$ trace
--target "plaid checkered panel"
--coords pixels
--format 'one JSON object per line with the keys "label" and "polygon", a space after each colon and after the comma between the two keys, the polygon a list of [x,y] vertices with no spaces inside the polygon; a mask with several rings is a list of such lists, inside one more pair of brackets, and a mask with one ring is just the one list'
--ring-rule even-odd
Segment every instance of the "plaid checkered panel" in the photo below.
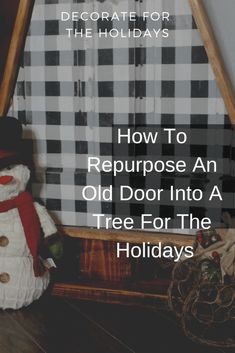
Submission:
{"label": "plaid checkered panel", "polygon": [[[87,156],[99,156],[103,159],[112,159],[112,126],[122,124],[193,124],[202,123],[207,125],[226,123],[225,109],[201,39],[194,22],[187,0],[108,0],[104,1],[36,0],[30,31],[26,43],[23,64],[19,74],[14,98],[13,113],[25,126],[25,138],[33,140],[33,151],[37,172],[37,180],[33,185],[34,197],[42,199],[57,221],[65,225],[88,226],[95,226],[94,213],[112,214],[112,203],[99,201],[87,202],[82,199],[82,188],[86,185],[111,185],[112,176],[102,173],[87,173]],[[96,34],[92,39],[84,38],[67,38],[66,27],[83,28],[91,28],[97,33],[98,29],[115,28],[127,30],[133,28],[133,23],[126,21],[100,22],[88,21],[84,23],[61,22],[60,11],[81,11],[135,12],[140,15],[136,26],[153,30],[153,24],[150,20],[144,23],[141,14],[145,11],[169,11],[171,15],[169,23],[164,22],[159,25],[170,29],[170,34],[168,39],[144,38],[98,38]],[[224,151],[220,151],[222,159]]]}

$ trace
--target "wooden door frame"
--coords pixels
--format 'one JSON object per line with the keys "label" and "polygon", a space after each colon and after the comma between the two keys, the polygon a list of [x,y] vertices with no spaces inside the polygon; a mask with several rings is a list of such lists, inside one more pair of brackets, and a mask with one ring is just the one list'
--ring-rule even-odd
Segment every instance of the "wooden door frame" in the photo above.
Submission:
{"label": "wooden door frame", "polygon": [[[233,88],[221,54],[213,32],[212,26],[206,11],[203,0],[189,0],[193,15],[205,47],[223,98],[230,117],[231,121],[235,123],[235,97]],[[9,49],[5,71],[0,89],[0,117],[7,113],[13,93],[19,67],[19,62],[28,28],[34,3],[34,0],[20,0],[19,7],[15,22],[11,43]],[[91,228],[67,227],[61,227],[62,231],[69,236],[81,238],[118,241],[136,243],[140,243],[144,241],[149,241],[152,243],[162,242],[167,243],[171,242],[179,245],[192,244],[192,238],[186,235],[171,233],[157,232],[132,231],[96,230]]]}
{"label": "wooden door frame", "polygon": [[219,88],[222,96],[230,119],[232,124],[235,124],[235,94],[233,86],[230,78],[220,49],[216,39],[212,24],[209,17],[203,0],[189,0],[189,2],[195,22],[199,31],[208,56],[209,62],[211,65]]}
{"label": "wooden door frame", "polygon": [[[231,123],[235,123],[235,99],[234,90],[216,40],[203,0],[189,0],[193,15],[204,44],[205,48],[217,82],[231,121]],[[74,284],[56,283],[53,289],[53,294],[59,296],[65,296],[88,300],[95,300],[103,302],[150,306],[155,308],[160,305],[161,309],[166,305],[168,298],[167,293],[164,294],[136,292],[105,288],[97,286],[85,286],[78,283]],[[72,237],[111,241],[138,243],[149,241],[153,244],[160,242],[167,244],[172,243],[179,246],[193,245],[193,238],[187,235],[171,233],[155,233],[136,231],[113,231],[95,230],[90,228],[62,227],[64,233]]]}
{"label": "wooden door frame", "polygon": [[[189,0],[189,2],[195,22],[199,31],[208,56],[209,62],[211,65],[228,113],[231,123],[235,123],[235,93],[226,67],[222,56],[208,15],[204,4],[204,0]],[[158,232],[130,231],[115,231],[97,230],[89,228],[66,227],[62,227],[65,234],[74,237],[91,239],[115,241],[135,243],[140,243],[146,241],[156,244],[160,241],[163,243],[173,243],[180,246],[188,245],[192,245],[192,237],[187,235],[172,233]]]}
{"label": "wooden door frame", "polygon": [[[6,115],[9,109],[13,94],[18,74],[21,57],[24,47],[26,37],[28,30],[30,20],[35,0],[20,0],[18,9],[14,25],[10,44],[9,48],[3,76],[0,86],[0,117]],[[10,7],[10,0],[9,5]]]}
{"label": "wooden door frame", "polygon": [[[219,87],[232,123],[235,123],[235,98],[234,91],[214,34],[204,4],[204,0],[189,0],[193,15],[204,44],[210,63],[211,64]],[[34,3],[34,0],[20,0],[18,11],[16,17],[4,72],[0,87],[0,117],[7,114],[13,94],[21,57]],[[59,283],[55,283],[53,290],[53,295],[66,296],[89,300],[97,300],[107,302],[142,305],[144,304],[153,307],[158,303],[167,302],[167,294],[147,293],[109,288],[86,286],[77,284]],[[191,236],[173,233],[158,232],[134,231],[97,230],[92,228],[66,227],[61,226],[60,228],[63,233],[71,237],[84,239],[109,241],[120,242],[140,243],[148,241],[153,244],[161,243],[182,246],[192,245],[193,241],[193,237]]]}
{"label": "wooden door frame", "polygon": [[[12,97],[19,68],[19,64],[23,48],[34,3],[34,0],[21,0],[16,18],[4,73],[0,88],[0,116],[7,114]],[[235,105],[234,92],[218,46],[202,0],[189,0],[195,20],[202,37],[206,50],[227,109],[232,122],[235,122]],[[53,295],[66,296],[89,300],[99,300],[105,302],[132,304],[141,305],[146,304],[154,308],[158,302],[162,303],[167,301],[167,294],[148,293],[138,292],[109,288],[86,286],[77,284],[59,283],[55,283],[53,290]],[[99,240],[119,242],[141,243],[148,241],[153,244],[161,243],[182,246],[192,245],[193,241],[193,237],[191,236],[173,233],[157,232],[134,231],[97,230],[92,228],[66,227],[61,226],[60,228],[63,233],[71,237],[94,240]]]}

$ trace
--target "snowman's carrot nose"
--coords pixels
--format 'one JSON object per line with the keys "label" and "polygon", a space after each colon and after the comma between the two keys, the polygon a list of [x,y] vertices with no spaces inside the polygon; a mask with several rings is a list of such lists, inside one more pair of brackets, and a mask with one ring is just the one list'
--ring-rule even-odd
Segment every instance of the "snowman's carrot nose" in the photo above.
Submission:
{"label": "snowman's carrot nose", "polygon": [[5,176],[0,176],[0,185],[4,185],[8,184],[14,179],[13,176],[7,175]]}

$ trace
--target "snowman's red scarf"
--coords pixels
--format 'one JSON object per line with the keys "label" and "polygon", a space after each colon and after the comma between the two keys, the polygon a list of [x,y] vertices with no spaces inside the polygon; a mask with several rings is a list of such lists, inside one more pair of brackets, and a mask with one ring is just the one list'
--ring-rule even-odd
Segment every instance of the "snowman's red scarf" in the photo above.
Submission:
{"label": "snowman's red scarf", "polygon": [[34,202],[32,197],[30,193],[26,192],[23,192],[16,197],[12,199],[0,202],[0,213],[8,211],[17,207],[19,214],[23,227],[28,247],[33,258],[33,266],[35,277],[43,276],[44,271],[43,267],[39,258],[38,253],[40,237],[40,222],[34,206]]}

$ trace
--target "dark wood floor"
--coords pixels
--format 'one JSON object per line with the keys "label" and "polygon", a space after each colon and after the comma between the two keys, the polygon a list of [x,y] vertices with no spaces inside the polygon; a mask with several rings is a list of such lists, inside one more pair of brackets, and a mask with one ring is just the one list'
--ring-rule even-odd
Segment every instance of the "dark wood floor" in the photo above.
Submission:
{"label": "dark wood floor", "polygon": [[66,300],[46,296],[29,307],[18,311],[0,311],[0,353],[96,353],[170,353],[174,351],[185,353],[219,353],[226,350],[198,346],[185,338],[173,317],[165,312],[135,308]]}

